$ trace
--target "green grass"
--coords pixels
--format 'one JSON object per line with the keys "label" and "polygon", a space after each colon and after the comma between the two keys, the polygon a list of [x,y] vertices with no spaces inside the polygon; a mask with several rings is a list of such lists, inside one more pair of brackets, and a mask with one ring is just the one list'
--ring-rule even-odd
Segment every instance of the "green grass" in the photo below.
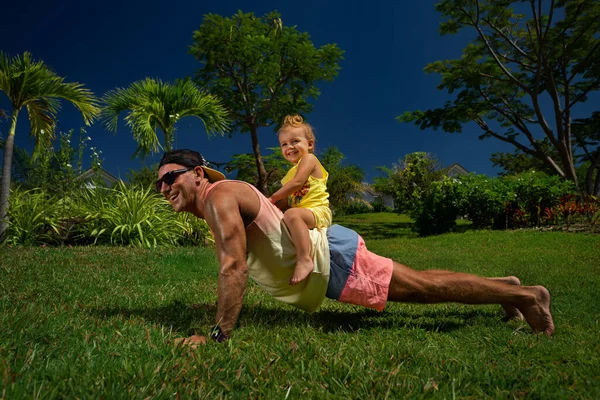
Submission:
{"label": "green grass", "polygon": [[544,284],[552,292],[556,334],[551,338],[531,334],[529,328],[516,322],[504,323],[498,306],[426,305],[389,304],[382,313],[326,300],[320,310],[312,314],[302,313],[265,295],[256,285],[250,284],[234,337],[225,344],[209,343],[194,349],[174,346],[173,339],[195,333],[205,334],[214,322],[217,266],[213,250],[201,248],[143,250],[128,248],[0,248],[0,399],[36,398],[300,398],[368,399],[391,398],[516,398],[589,399],[600,397],[600,236],[559,232],[473,230],[421,239],[410,235],[408,221],[392,214],[373,214],[336,220],[360,231],[372,250],[418,269],[435,268],[471,272],[487,276],[518,275],[524,284]]}

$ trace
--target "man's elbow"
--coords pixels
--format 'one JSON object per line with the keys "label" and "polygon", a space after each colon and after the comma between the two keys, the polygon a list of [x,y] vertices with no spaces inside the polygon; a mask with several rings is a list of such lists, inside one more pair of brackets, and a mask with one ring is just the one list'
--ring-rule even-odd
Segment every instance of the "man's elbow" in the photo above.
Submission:
{"label": "man's elbow", "polygon": [[240,262],[232,261],[230,262],[223,262],[220,267],[219,271],[219,275],[226,276],[230,276],[239,275],[247,277],[248,275],[248,270],[246,262]]}

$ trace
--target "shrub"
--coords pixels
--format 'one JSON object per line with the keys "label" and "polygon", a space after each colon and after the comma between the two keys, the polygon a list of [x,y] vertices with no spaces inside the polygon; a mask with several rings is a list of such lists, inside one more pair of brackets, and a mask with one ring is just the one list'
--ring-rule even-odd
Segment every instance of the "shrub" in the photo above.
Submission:
{"label": "shrub", "polygon": [[537,172],[528,172],[523,174],[498,178],[491,178],[484,175],[473,175],[463,176],[459,178],[458,192],[460,213],[473,222],[474,227],[485,228],[491,227],[498,229],[517,228],[531,226],[538,226],[543,223],[556,220],[557,211],[552,208],[559,204],[561,198],[576,191],[572,183],[556,176],[547,176],[543,173]]}
{"label": "shrub", "polygon": [[373,212],[392,212],[394,211],[391,207],[385,206],[383,201],[381,198],[377,198],[376,200],[370,203],[371,206],[373,210]]}
{"label": "shrub", "polygon": [[150,188],[143,189],[137,186],[128,186],[120,182],[112,189],[103,189],[111,191],[112,195],[103,201],[103,207],[98,214],[98,226],[91,234],[98,240],[109,240],[111,244],[124,245],[131,245],[139,247],[154,247],[160,245],[176,245],[186,228],[171,210],[167,201],[157,194]]}
{"label": "shrub", "polygon": [[457,184],[457,202],[460,214],[472,222],[474,227],[479,228],[488,228],[491,226],[502,228],[506,226],[505,217],[506,204],[514,198],[514,194],[508,185],[502,184],[505,183],[497,178],[491,178],[485,175],[479,175],[472,174],[459,177]]}
{"label": "shrub", "polygon": [[514,176],[509,176],[501,178],[510,188],[514,195],[514,199],[506,204],[506,211],[510,227],[540,226],[544,216],[544,210],[556,206],[564,196],[575,193],[576,189],[573,183],[556,176],[547,176],[543,173],[533,171]]}
{"label": "shrub", "polygon": [[458,184],[451,178],[445,177],[441,180],[432,182],[426,191],[414,192],[412,206],[409,212],[409,216],[414,220],[413,229],[421,236],[425,236],[444,233],[452,231],[456,224],[456,220],[459,210],[457,200],[457,188]]}
{"label": "shrub", "polygon": [[587,195],[582,197],[571,194],[562,197],[557,205],[551,208],[545,208],[544,213],[544,218],[545,222],[554,224],[561,223],[565,224],[567,229],[574,223],[579,223],[588,224],[595,229],[600,222],[600,199],[596,197]]}
{"label": "shrub", "polygon": [[[63,201],[68,202],[71,207],[64,207],[71,210],[71,216],[64,215],[73,223],[70,238],[77,244],[83,245],[90,244],[110,244],[109,237],[98,234],[106,227],[104,225],[105,221],[102,217],[106,209],[110,208],[116,191],[99,186],[94,188],[82,187],[73,193],[71,200],[64,198]],[[67,222],[62,225],[70,224]]]}
{"label": "shrub", "polygon": [[213,247],[215,244],[214,237],[208,225],[205,220],[200,219],[189,213],[186,212],[182,213],[177,213],[176,215],[179,222],[183,226],[183,231],[181,237],[178,242],[183,245],[194,246],[204,246]]}
{"label": "shrub", "polygon": [[11,195],[9,201],[8,218],[9,222],[6,240],[8,244],[19,245],[32,245],[43,244],[51,242],[52,232],[58,232],[57,216],[58,208],[55,199],[47,197],[45,193],[40,189],[21,190],[19,187],[11,191]]}
{"label": "shrub", "polygon": [[369,213],[373,212],[373,207],[370,203],[365,200],[361,199],[353,199],[348,202],[344,207],[338,208],[335,210],[337,215],[344,215],[365,213]]}
{"label": "shrub", "polygon": [[111,189],[105,188],[82,188],[73,191],[61,198],[57,196],[48,196],[42,189],[21,190],[16,188],[11,196],[9,211],[9,228],[7,232],[7,243],[25,245],[51,244],[62,245],[68,244],[79,245],[100,244],[129,245],[143,247],[184,244],[189,245],[215,245],[209,227],[204,221],[186,213],[177,214],[173,212],[168,202],[149,188],[132,187],[121,183]]}

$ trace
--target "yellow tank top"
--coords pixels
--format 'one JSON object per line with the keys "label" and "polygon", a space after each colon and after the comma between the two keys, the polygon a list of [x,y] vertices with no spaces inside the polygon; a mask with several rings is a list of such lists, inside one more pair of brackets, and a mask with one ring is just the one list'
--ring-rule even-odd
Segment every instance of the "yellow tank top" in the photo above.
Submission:
{"label": "yellow tank top", "polygon": [[[312,208],[324,206],[328,207],[329,205],[327,187],[328,172],[323,167],[317,158],[317,162],[322,172],[323,178],[318,179],[311,176],[308,179],[302,187],[288,197],[288,205],[291,207]],[[302,159],[300,159],[297,164],[292,167],[281,181],[282,185],[284,185],[294,177],[297,172],[300,163]]]}

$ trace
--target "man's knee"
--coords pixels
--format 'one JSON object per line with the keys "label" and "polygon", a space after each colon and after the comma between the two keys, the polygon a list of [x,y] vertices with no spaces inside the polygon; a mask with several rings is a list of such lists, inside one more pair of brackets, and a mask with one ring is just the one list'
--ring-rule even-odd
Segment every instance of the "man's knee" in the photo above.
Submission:
{"label": "man's knee", "polygon": [[388,301],[406,301],[408,302],[417,300],[416,297],[416,293],[421,292],[427,284],[428,278],[424,272],[415,270],[395,261],[393,263],[393,269],[388,291]]}

